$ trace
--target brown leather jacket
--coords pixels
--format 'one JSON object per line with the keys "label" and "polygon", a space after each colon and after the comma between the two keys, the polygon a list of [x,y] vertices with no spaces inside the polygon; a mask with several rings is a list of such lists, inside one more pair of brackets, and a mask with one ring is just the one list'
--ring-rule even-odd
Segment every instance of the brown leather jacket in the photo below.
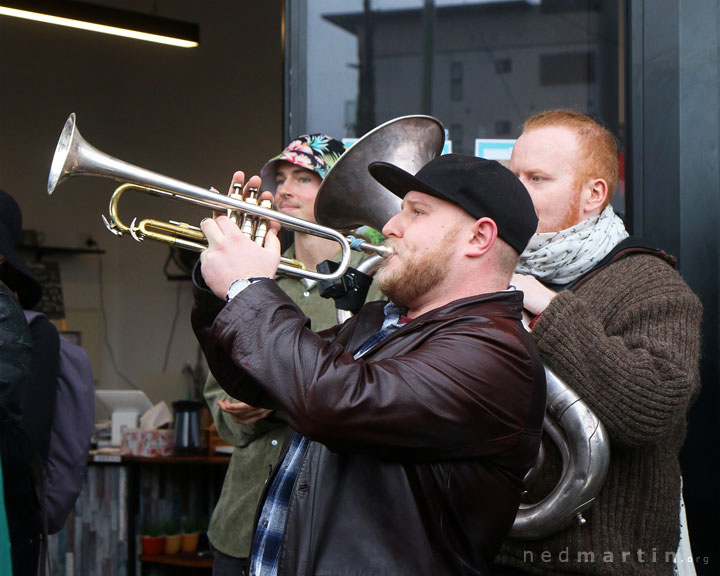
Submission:
{"label": "brown leather jacket", "polygon": [[312,440],[291,497],[279,564],[279,575],[343,574],[432,575],[488,574],[487,567],[513,523],[523,487],[522,478],[536,460],[545,403],[544,370],[532,340],[521,324],[522,293],[502,292],[455,301],[409,322],[357,361],[351,354],[383,324],[383,302],[370,303],[344,325],[315,334],[307,328],[307,319],[272,280],[251,285],[218,312],[223,303],[203,290],[196,290],[193,325],[214,376],[231,395],[257,406],[275,407],[284,411],[292,428]]}

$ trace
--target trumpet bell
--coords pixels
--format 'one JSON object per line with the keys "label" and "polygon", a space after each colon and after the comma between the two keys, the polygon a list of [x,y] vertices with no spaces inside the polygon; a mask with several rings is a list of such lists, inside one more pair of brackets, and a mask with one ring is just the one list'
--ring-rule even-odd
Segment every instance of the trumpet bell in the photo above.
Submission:
{"label": "trumpet bell", "polygon": [[425,115],[410,115],[393,119],[368,132],[351,146],[335,163],[321,184],[316,198],[315,218],[318,223],[335,229],[348,231],[366,225],[379,231],[391,217],[401,210],[401,200],[375,180],[368,171],[369,164],[376,161],[390,162],[413,174],[442,152],[445,138],[445,129],[438,119]]}
{"label": "trumpet bell", "polygon": [[48,194],[52,194],[56,187],[72,169],[66,165],[70,156],[70,150],[73,144],[76,121],[74,112],[68,118],[64,126],[58,141],[51,165],[51,169],[49,174],[47,188]]}

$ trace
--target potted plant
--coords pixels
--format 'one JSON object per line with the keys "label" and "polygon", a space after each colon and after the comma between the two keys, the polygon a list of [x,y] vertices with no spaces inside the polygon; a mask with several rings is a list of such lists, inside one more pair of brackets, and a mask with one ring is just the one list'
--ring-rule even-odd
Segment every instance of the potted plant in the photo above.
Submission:
{"label": "potted plant", "polygon": [[165,532],[164,553],[169,555],[178,553],[181,547],[182,536],[178,527],[178,523],[176,521],[168,520],[165,524]]}
{"label": "potted plant", "polygon": [[197,549],[199,537],[199,533],[196,529],[195,523],[188,517],[183,517],[182,522],[182,530],[181,549],[183,553],[195,553]]}
{"label": "potted plant", "polygon": [[161,555],[164,550],[165,538],[162,534],[163,529],[162,524],[152,523],[145,526],[141,540],[142,551],[143,555],[152,556]]}

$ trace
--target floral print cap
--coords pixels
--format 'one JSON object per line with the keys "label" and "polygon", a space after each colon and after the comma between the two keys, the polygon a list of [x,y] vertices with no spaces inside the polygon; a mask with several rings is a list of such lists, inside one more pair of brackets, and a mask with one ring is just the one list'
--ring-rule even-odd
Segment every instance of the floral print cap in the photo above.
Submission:
{"label": "floral print cap", "polygon": [[268,190],[275,194],[276,190],[275,176],[277,163],[281,161],[287,161],[316,173],[323,179],[337,160],[344,152],[346,148],[342,142],[327,135],[319,134],[305,134],[291,141],[281,153],[267,162],[260,172],[263,190]]}

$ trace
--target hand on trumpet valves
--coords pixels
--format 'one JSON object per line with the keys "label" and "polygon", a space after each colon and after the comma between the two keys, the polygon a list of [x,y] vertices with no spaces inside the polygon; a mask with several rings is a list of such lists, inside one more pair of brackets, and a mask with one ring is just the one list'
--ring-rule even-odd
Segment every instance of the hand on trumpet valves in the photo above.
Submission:
{"label": "hand on trumpet valves", "polygon": [[[280,242],[277,236],[280,224],[270,221],[264,244],[260,245],[244,235],[239,227],[226,215],[216,213],[214,217],[203,220],[201,227],[209,246],[201,255],[201,269],[204,280],[216,296],[224,299],[232,282],[240,278],[263,277],[271,278],[275,276],[280,260]],[[252,187],[259,190],[261,182],[259,176],[252,176],[245,185],[245,190]],[[244,174],[238,171],[233,178],[233,183],[243,183]],[[261,201],[272,195],[265,191],[261,196]]]}

